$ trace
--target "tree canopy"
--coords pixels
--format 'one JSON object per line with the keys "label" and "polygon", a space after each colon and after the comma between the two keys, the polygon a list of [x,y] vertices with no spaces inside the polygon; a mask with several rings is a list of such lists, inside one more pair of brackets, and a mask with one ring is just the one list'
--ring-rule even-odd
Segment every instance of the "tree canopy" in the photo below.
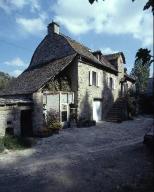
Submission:
{"label": "tree canopy", "polygon": [[10,81],[14,79],[14,77],[12,77],[8,74],[3,72],[0,72],[0,90],[4,89],[8,84]]}
{"label": "tree canopy", "polygon": [[[154,0],[148,0],[143,9],[144,10],[150,9],[151,7],[153,15],[154,15]],[[97,0],[89,0],[89,3],[92,4],[96,1],[97,2],[99,1]],[[132,0],[132,2],[133,2],[137,0]],[[104,1],[106,0],[102,0]]]}
{"label": "tree canopy", "polygon": [[132,70],[131,75],[135,77],[136,81],[136,88],[137,94],[143,93],[146,89],[150,71],[150,66],[153,61],[152,57],[153,57],[150,53],[151,51],[145,48],[146,49],[140,48],[137,52],[135,57],[135,61],[134,66]]}

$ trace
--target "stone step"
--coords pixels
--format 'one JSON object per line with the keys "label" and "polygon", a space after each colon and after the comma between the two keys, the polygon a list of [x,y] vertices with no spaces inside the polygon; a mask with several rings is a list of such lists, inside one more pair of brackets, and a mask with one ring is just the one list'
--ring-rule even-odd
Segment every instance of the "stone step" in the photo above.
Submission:
{"label": "stone step", "polygon": [[126,106],[127,102],[126,104],[126,99],[122,97],[120,97],[120,99],[119,97],[113,105],[110,111],[109,112],[106,120],[112,122],[121,122],[122,120],[122,111]]}

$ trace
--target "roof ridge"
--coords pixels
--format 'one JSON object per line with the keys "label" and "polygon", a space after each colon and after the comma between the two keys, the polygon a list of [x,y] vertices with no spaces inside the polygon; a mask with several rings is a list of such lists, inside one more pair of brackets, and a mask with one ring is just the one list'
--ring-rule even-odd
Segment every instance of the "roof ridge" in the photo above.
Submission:
{"label": "roof ridge", "polygon": [[[61,33],[59,34],[64,37],[65,39],[66,37],[67,42],[69,38],[71,41],[75,41],[74,42],[79,44],[86,48],[88,51],[91,50],[90,48],[86,46],[82,43],[77,41],[74,39],[73,39],[70,37]],[[67,40],[67,38],[68,38],[68,39]]]}

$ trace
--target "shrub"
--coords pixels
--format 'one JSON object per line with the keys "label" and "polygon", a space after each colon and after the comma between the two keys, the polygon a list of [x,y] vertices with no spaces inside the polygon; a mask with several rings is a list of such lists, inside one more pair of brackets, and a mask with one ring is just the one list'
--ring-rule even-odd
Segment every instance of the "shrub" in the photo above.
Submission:
{"label": "shrub", "polygon": [[47,128],[52,129],[61,129],[62,127],[60,123],[59,114],[60,113],[58,113],[54,110],[49,110],[51,111],[47,112]]}
{"label": "shrub", "polygon": [[3,139],[4,138],[0,137],[0,153],[3,152],[4,148],[4,144]]}
{"label": "shrub", "polygon": [[1,151],[5,149],[4,148],[16,150],[14,149],[21,149],[30,148],[32,145],[33,141],[31,139],[20,137],[7,135],[5,136],[4,137],[0,139],[0,145],[2,150],[0,151],[3,152]]}
{"label": "shrub", "polygon": [[80,127],[86,127],[95,126],[96,125],[96,121],[92,120],[84,119],[85,118],[81,119],[77,122],[77,126]]}

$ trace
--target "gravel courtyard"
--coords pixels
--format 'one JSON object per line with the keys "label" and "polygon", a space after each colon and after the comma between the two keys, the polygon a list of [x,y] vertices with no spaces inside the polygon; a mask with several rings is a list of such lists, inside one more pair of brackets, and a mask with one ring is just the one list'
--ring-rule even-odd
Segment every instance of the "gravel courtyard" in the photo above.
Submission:
{"label": "gravel courtyard", "polygon": [[153,156],[149,150],[143,144],[143,136],[152,125],[153,123],[153,119],[146,116],[140,116],[131,121],[126,121],[119,124],[107,122],[99,122],[96,127],[82,128],[71,128],[63,130],[58,135],[54,135],[51,137],[38,139],[37,144],[33,146],[33,148],[20,151],[10,151],[0,154],[0,192],[64,192],[120,192],[124,191],[129,192],[137,191],[141,192],[143,191],[150,192],[154,191],[154,187],[151,182],[154,177],[153,172]]}

